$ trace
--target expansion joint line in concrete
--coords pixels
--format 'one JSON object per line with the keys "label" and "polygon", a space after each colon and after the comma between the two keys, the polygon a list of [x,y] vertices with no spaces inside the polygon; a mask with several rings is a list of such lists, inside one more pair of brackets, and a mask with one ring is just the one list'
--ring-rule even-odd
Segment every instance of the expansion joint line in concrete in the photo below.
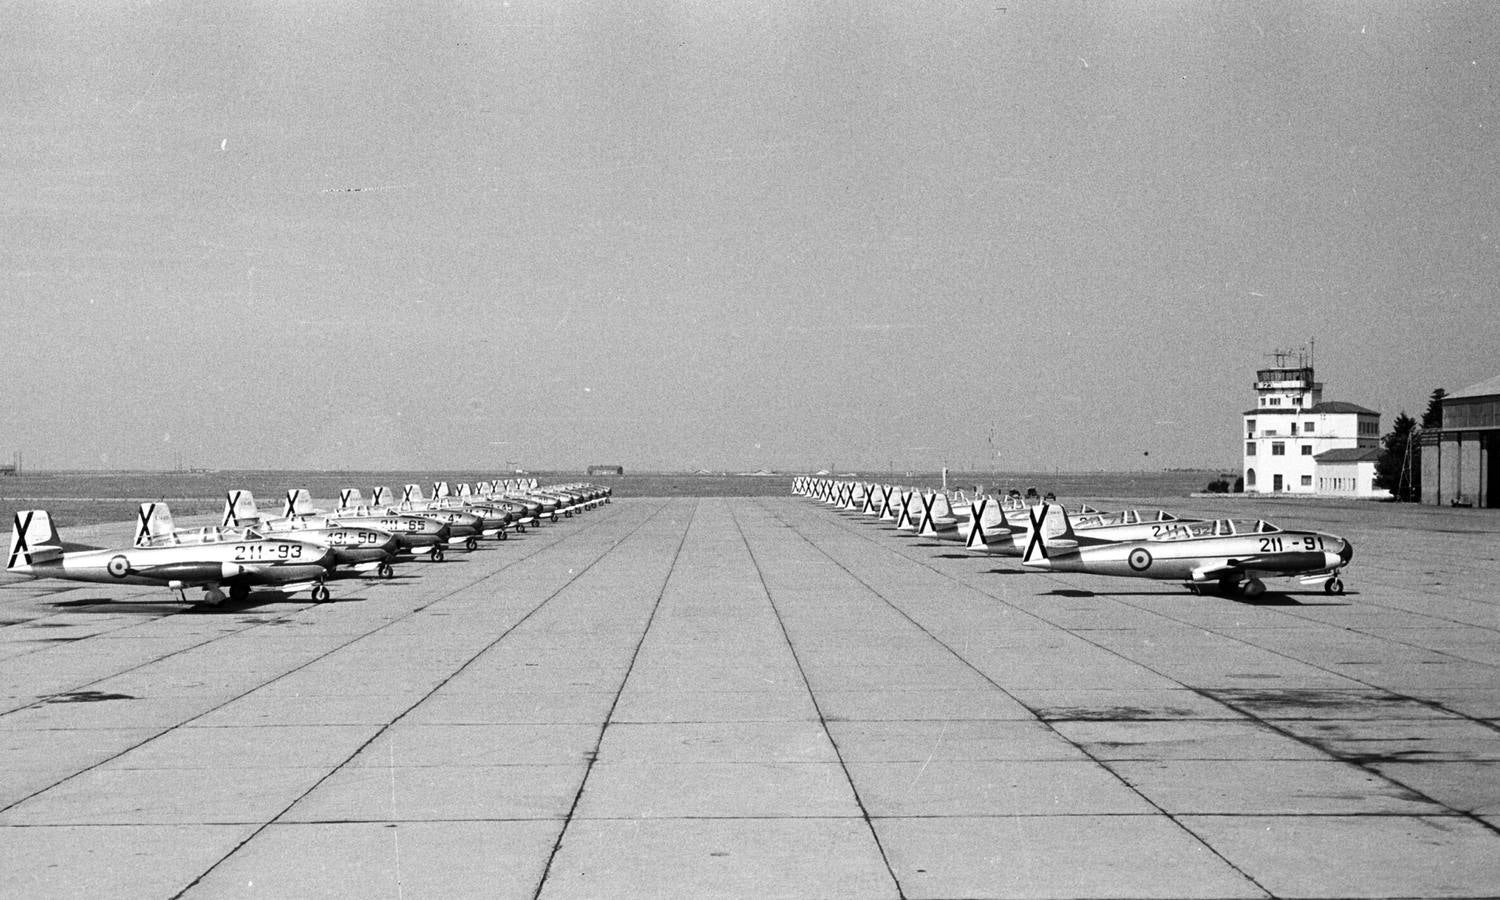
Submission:
{"label": "expansion joint line in concrete", "polygon": [[[1183,626],[1204,631],[1233,642],[1303,665],[1311,667],[1362,686],[1388,697],[1410,702],[1469,722],[1492,731],[1500,732],[1500,721],[1487,719],[1467,714],[1437,701],[1395,691],[1347,673],[1329,668],[1316,661],[1299,658],[1277,649],[1259,644],[1242,637],[1186,620],[1118,598],[1112,597],[1115,602],[1148,615],[1152,615]],[[1405,641],[1392,641],[1388,638],[1351,628],[1340,628],[1371,638],[1469,663],[1488,665],[1436,649],[1431,649]],[[1327,624],[1302,616],[1296,616],[1283,609],[1277,609],[1276,613],[1315,625]],[[1226,705],[1234,705],[1219,698],[1212,698]]]}
{"label": "expansion joint line in concrete", "polygon": [[[508,562],[489,574],[453,588],[413,608],[406,612],[321,653],[206,710],[143,738],[130,746],[34,791],[0,808],[0,812],[5,812],[35,797],[107,764],[145,745],[294,674],[356,643],[395,625],[484,581],[542,552],[557,542],[552,542]],[[213,637],[187,647],[183,647],[78,685],[65,692],[56,692],[49,697],[81,690],[119,676],[151,666],[171,658],[270,624],[265,622],[257,622],[236,630],[217,634]],[[45,704],[48,698],[44,698],[19,709],[31,708]],[[321,604],[307,603],[303,608],[314,608]],[[12,710],[0,715],[5,715],[19,710]]]}
{"label": "expansion joint line in concrete", "polygon": [[[568,580],[513,623],[495,638],[458,665],[449,675],[380,728],[346,757],[269,819],[260,825],[174,895],[173,900],[183,897],[204,879],[268,828],[276,824],[293,808],[435,693],[449,683],[545,607],[652,520],[665,506],[645,517],[628,532],[603,549],[593,561],[582,567]],[[485,576],[450,592],[341,646],[345,646],[399,622],[490,577]]]}
{"label": "expansion joint line in concrete", "polygon": [[585,792],[589,778],[597,761],[607,731],[653,624],[697,515],[699,501],[695,501],[692,513],[674,551],[670,565],[654,600],[644,625],[594,743],[592,750],[588,755],[585,770],[553,845],[550,850],[540,878],[532,895],[533,900],[539,899],[550,877],[554,863]]}
{"label": "expansion joint line in concrete", "polygon": [[819,724],[833,749],[852,795],[899,898],[906,900],[904,889],[891,863],[889,855],[849,769],[843,752],[828,726],[827,719],[795,646],[782,614],[766,581],[762,566],[743,530],[737,514],[731,508],[731,515],[740,538],[753,565],[762,591],[774,615],[818,718]]}
{"label": "expansion joint line in concrete", "polygon": [[[1168,673],[1124,655],[1076,631],[1009,602],[976,585],[958,578],[898,549],[897,555],[911,563],[1003,604],[1038,621],[1045,623],[1120,659],[1177,685],[1184,690],[1227,708],[1268,730],[1286,737],[1344,764],[1353,766],[1422,800],[1447,811],[1454,817],[1468,819],[1488,831],[1500,835],[1500,826],[1477,813],[1459,809],[1386,773],[1381,772],[1370,763],[1350,754],[1339,753],[1257,715],[1227,699],[1186,683]],[[1239,637],[1221,632],[1125,601],[1116,601],[1130,608],[1181,625],[1205,630],[1229,640],[1301,665],[1305,665],[1365,687],[1390,697],[1409,701],[1476,724],[1491,730],[1500,730],[1496,723],[1452,710],[1437,702],[1395,692],[1311,661],[1299,659],[1281,651],[1258,645]],[[1095,760],[1104,768],[1128,785],[1107,761]],[[1067,583],[1050,573],[1033,573],[1059,584]],[[874,539],[847,528],[846,530],[874,543]],[[1186,831],[1193,833],[1187,826],[1179,824]],[[1088,754],[1080,745],[1079,750]]]}
{"label": "expansion joint line in concrete", "polygon": [[[1114,768],[1077,742],[1070,740],[1049,721],[1042,718],[1036,708],[1015,696],[951,645],[933,633],[904,609],[885,596],[881,591],[807,536],[802,529],[773,511],[766,510],[817,552],[962,664],[1013,702],[1025,709],[1055,736],[1074,747],[1082,754],[1109,774],[1128,790],[1187,835],[1231,870],[1270,897],[1275,894],[1243,869],[1232,862],[1195,831],[1120,775]],[[913,565],[926,569],[969,590],[978,592],[1032,618],[1069,633],[1073,632],[993,595],[984,592],[923,561],[914,559],[898,551],[897,555]],[[1106,652],[1123,659],[1118,653],[1091,640],[1078,636],[1082,640]],[[1163,678],[1182,684],[1158,672]],[[869,542],[878,543],[866,537]]]}
{"label": "expansion joint line in concrete", "polygon": [[[99,683],[161,662],[176,656],[195,651],[216,642],[233,638],[252,630],[277,623],[273,621],[246,622],[244,627],[218,633],[200,642],[185,646],[99,677],[77,684],[63,691],[56,691],[31,703],[8,710],[0,711],[0,717],[44,705],[52,698],[85,690]],[[455,594],[468,589],[484,581],[507,572],[510,568],[539,554],[557,543],[553,541],[538,546],[529,552],[518,556],[485,575],[469,583],[450,590],[413,608],[406,614],[354,638],[329,652],[333,652],[406,618],[406,616],[426,609],[430,606],[450,598]],[[132,628],[140,627],[159,620],[187,614],[187,609],[180,609],[144,622],[132,622],[119,628],[97,633],[93,636],[104,634],[112,634]],[[304,610],[316,608],[321,604],[311,601],[300,604]],[[215,707],[198,716],[179,724],[187,724],[219,707]],[[596,520],[586,524],[585,528],[593,527],[607,520]],[[252,689],[251,692],[273,682],[278,679],[273,679]],[[296,671],[294,668],[278,678]],[[224,702],[232,702],[244,694]],[[161,735],[159,734],[146,739],[148,741]],[[45,652],[45,648],[32,652]],[[375,585],[380,588],[386,585]],[[101,764],[109,761],[104,759]]]}

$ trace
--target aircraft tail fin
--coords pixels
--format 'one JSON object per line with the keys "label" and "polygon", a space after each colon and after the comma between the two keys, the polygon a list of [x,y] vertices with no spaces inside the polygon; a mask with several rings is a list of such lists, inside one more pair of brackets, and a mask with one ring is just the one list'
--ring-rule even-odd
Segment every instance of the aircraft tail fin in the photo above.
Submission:
{"label": "aircraft tail fin", "polygon": [[937,521],[941,519],[950,522],[953,518],[953,510],[948,496],[941,492],[935,492],[923,498],[923,509],[920,523],[918,530],[918,535],[929,537],[938,535]]}
{"label": "aircraft tail fin", "polygon": [[372,488],[372,493],[370,504],[373,507],[381,507],[391,505],[392,492],[385,486],[376,486]]}
{"label": "aircraft tail fin", "polygon": [[173,519],[168,506],[165,502],[149,502],[140,504],[138,511],[137,526],[133,544],[138,547],[150,545],[155,538],[170,536],[175,530]]}
{"label": "aircraft tail fin", "polygon": [[999,536],[1010,532],[1009,524],[999,499],[989,495],[976,495],[971,505],[971,515],[966,543],[966,548],[983,550],[989,547],[991,541]]}
{"label": "aircraft tail fin", "polygon": [[63,554],[62,542],[46,510],[22,510],[15,513],[6,569],[13,569],[59,558]]}
{"label": "aircraft tail fin", "polygon": [[402,502],[416,502],[424,500],[423,492],[420,484],[408,484],[403,487]]}
{"label": "aircraft tail fin", "polygon": [[285,517],[313,515],[316,511],[312,505],[309,491],[304,488],[288,489]]}
{"label": "aircraft tail fin", "polygon": [[1050,557],[1057,551],[1077,548],[1078,542],[1065,508],[1059,504],[1044,502],[1029,509],[1030,531],[1022,560],[1023,565],[1045,568],[1049,566]]}
{"label": "aircraft tail fin", "polygon": [[227,495],[220,527],[237,527],[257,524],[261,519],[252,493],[248,490],[230,490]]}
{"label": "aircraft tail fin", "polygon": [[339,494],[339,509],[349,509],[363,506],[364,502],[360,490],[356,488],[342,488]]}

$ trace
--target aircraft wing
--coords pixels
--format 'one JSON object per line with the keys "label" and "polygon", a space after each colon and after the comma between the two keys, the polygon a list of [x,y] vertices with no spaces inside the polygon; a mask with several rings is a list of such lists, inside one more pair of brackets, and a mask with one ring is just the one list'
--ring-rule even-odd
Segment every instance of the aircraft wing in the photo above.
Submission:
{"label": "aircraft wing", "polygon": [[301,591],[314,589],[320,583],[316,581],[301,582],[282,584],[276,585],[274,589],[288,595],[296,593]]}
{"label": "aircraft wing", "polygon": [[1243,574],[1245,569],[1244,560],[1233,560],[1222,559],[1218,560],[1207,561],[1202,565],[1193,569],[1191,573],[1191,580],[1196,583],[1217,581],[1231,575],[1237,576]]}
{"label": "aircraft wing", "polygon": [[1197,582],[1215,581],[1230,575],[1239,576],[1259,572],[1275,575],[1283,575],[1292,574],[1284,563],[1279,565],[1271,564],[1275,554],[1269,556],[1253,555],[1207,561],[1201,566],[1192,570],[1192,581]]}

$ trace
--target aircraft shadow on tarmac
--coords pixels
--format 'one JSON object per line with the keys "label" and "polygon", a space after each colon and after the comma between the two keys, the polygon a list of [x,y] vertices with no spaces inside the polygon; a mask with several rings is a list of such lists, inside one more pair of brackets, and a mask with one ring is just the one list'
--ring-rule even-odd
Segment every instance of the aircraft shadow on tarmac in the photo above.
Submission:
{"label": "aircraft shadow on tarmac", "polygon": [[46,604],[55,609],[81,613],[110,614],[128,614],[135,613],[157,615],[177,614],[200,615],[223,615],[257,611],[261,607],[273,604],[291,603],[306,606],[319,606],[353,602],[363,602],[368,598],[357,596],[335,597],[317,604],[310,600],[291,597],[276,591],[254,591],[243,601],[226,600],[217,605],[200,602],[191,602],[185,605],[174,597],[164,597],[158,601],[116,601],[107,597],[75,599]]}
{"label": "aircraft shadow on tarmac", "polygon": [[[1215,591],[1197,595],[1186,592],[1179,594],[1172,591],[1095,591],[1075,589],[1055,589],[1042,594],[1069,598],[1150,596],[1154,597],[1173,596],[1200,596],[1212,599],[1223,599],[1249,606],[1301,606],[1347,606],[1349,602],[1318,592],[1278,592],[1268,591],[1257,597],[1252,598],[1237,594],[1227,594]],[[1328,598],[1324,599],[1302,599],[1298,598]]]}

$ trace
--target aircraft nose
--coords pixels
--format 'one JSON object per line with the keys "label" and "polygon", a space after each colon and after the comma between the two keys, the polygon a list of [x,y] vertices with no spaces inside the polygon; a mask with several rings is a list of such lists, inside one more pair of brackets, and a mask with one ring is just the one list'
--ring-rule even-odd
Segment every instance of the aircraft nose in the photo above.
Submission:
{"label": "aircraft nose", "polygon": [[1352,543],[1346,540],[1343,547],[1338,553],[1343,565],[1348,565],[1351,560],[1354,553]]}

